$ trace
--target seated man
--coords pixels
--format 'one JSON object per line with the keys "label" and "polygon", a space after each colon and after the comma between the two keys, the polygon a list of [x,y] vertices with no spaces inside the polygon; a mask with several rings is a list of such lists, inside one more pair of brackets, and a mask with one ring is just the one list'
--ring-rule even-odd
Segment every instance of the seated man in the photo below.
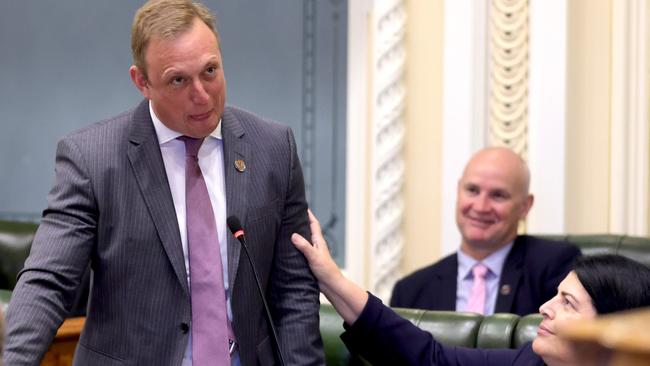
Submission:
{"label": "seated man", "polygon": [[505,312],[523,315],[538,312],[539,307],[554,295],[560,282],[567,274],[573,261],[580,253],[578,248],[567,243],[550,241],[525,235],[517,235],[518,223],[526,217],[533,203],[533,195],[529,193],[530,174],[526,164],[518,155],[506,148],[487,148],[476,153],[468,163],[458,184],[456,211],[456,221],[462,237],[459,251],[430,266],[419,270],[397,282],[390,302],[390,306],[436,310],[470,311],[487,315],[497,312]]}

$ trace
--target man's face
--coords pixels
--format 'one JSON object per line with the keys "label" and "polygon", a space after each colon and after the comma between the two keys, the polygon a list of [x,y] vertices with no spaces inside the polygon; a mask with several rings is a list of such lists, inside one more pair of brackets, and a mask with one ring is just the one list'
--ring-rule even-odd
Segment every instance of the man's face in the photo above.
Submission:
{"label": "man's face", "polygon": [[207,137],[217,127],[224,109],[226,89],[226,84],[223,72],[221,55],[219,50],[217,38],[207,26],[196,18],[191,28],[173,39],[162,39],[156,36],[150,40],[146,49],[145,58],[147,73],[146,77],[137,67],[132,66],[130,72],[133,81],[145,97],[151,101],[153,109],[160,120],[169,128],[184,135],[199,138]]}
{"label": "man's face", "polygon": [[525,171],[522,163],[514,153],[503,150],[488,150],[479,153],[469,162],[458,184],[457,194],[456,219],[462,238],[461,249],[471,255],[478,252],[486,253],[498,249],[514,239],[517,233],[519,219],[524,219],[532,203],[532,197],[526,193],[525,182]]}

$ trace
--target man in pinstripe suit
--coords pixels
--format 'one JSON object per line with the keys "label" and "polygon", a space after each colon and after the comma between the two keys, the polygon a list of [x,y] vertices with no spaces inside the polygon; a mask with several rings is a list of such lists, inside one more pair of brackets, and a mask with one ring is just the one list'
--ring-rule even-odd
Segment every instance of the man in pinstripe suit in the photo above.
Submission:
{"label": "man in pinstripe suit", "polygon": [[250,267],[240,253],[240,246],[227,232],[225,216],[238,215],[246,228],[251,254],[272,309],[285,361],[291,365],[318,365],[324,362],[318,323],[318,287],[302,255],[291,245],[290,236],[294,231],[309,236],[303,178],[291,130],[234,107],[225,107],[225,84],[218,38],[212,13],[203,6],[185,0],[165,0],[146,3],[136,14],[132,31],[133,64],[130,77],[146,99],[134,109],[71,134],[59,142],[56,158],[56,182],[48,197],[48,205],[10,303],[7,315],[6,365],[38,365],[69,308],[88,262],[92,265],[93,278],[86,323],[75,354],[75,365],[192,365],[190,335],[192,313],[188,282],[189,270],[185,224],[184,178],[184,145],[179,136],[204,139],[198,154],[214,211],[221,250],[228,314],[237,342],[232,365],[269,365],[275,363],[272,341]]}

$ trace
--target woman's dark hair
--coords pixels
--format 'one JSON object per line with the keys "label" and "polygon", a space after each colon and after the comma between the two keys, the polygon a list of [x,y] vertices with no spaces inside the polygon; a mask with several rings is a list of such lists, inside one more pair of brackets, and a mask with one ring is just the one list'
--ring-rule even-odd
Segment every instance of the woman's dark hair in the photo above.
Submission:
{"label": "woman's dark hair", "polygon": [[590,296],[598,314],[605,314],[645,306],[650,306],[650,268],[631,259],[618,255],[596,255],[579,257],[574,264],[574,270],[579,280]]}

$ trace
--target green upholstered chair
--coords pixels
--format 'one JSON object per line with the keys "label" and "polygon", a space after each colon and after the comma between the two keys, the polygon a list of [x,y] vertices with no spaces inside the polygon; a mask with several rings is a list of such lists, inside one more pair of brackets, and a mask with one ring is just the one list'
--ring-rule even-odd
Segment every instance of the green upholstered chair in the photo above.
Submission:
{"label": "green upholstered chair", "polygon": [[623,235],[605,234],[589,234],[587,235],[538,235],[538,236],[551,239],[565,240],[578,246],[584,255],[607,254],[619,254],[635,260],[650,267],[650,238],[646,237],[636,237]]}
{"label": "green upholstered chair", "polygon": [[466,347],[476,347],[477,340],[481,323],[483,317],[477,314],[471,313],[459,313],[448,311],[444,311],[434,312],[421,310],[403,309],[393,309],[403,317],[409,317],[412,315],[417,315],[416,321],[411,321],[420,328],[434,335],[436,339],[445,344]]}
{"label": "green upholstered chair", "polygon": [[[0,289],[14,289],[18,272],[22,269],[32,243],[38,224],[31,222],[23,222],[0,220]],[[613,253],[623,255],[650,266],[650,238],[644,237],[634,237],[622,235],[603,234],[581,235],[542,235],[540,237],[566,240],[580,247],[584,254],[592,254]]]}
{"label": "green upholstered chair", "polygon": [[513,344],[512,343],[516,330],[520,317],[514,314],[498,313],[483,318],[479,330],[477,337],[476,348],[512,348]]}
{"label": "green upholstered chair", "polygon": [[[542,316],[537,314],[520,317],[510,314],[499,314],[483,317],[476,314],[428,311],[408,309],[395,309],[399,314],[421,328],[431,333],[444,344],[486,348],[516,348],[533,339]],[[18,272],[22,269],[37,228],[37,224],[0,220],[0,302],[4,305],[8,302],[15,284]],[[602,234],[600,235],[540,235],[547,238],[564,239],[579,246],[584,254],[618,253],[650,266],[650,239],[643,237],[631,237],[619,235]],[[321,323],[320,327],[328,365],[343,365],[364,364],[364,362],[351,356],[339,337],[343,331],[342,320],[330,305],[323,304],[320,311]],[[90,281],[90,270],[88,272],[78,298],[79,304],[74,306],[82,312]]]}
{"label": "green upholstered chair", "polygon": [[6,221],[0,221],[0,289],[13,289],[16,283],[17,274],[21,270],[28,255],[38,225],[35,223],[30,223]]}
{"label": "green upholstered chair", "polygon": [[351,355],[339,337],[344,331],[342,318],[338,315],[332,306],[327,304],[322,304],[320,308],[320,326],[327,366],[341,366],[353,364]]}
{"label": "green upholstered chair", "polygon": [[[23,267],[30,250],[38,225],[37,223],[29,222],[6,221],[0,220],[0,290],[13,290],[16,284],[18,274]],[[73,302],[69,316],[81,316],[86,314],[86,305],[90,287],[91,277],[90,265],[88,268],[82,280],[82,284]],[[5,300],[0,291],[0,302]]]}
{"label": "green upholstered chair", "polygon": [[515,331],[513,335],[512,348],[518,348],[527,342],[531,341],[535,338],[537,334],[537,330],[542,319],[542,316],[539,314],[531,314],[520,318],[517,323]]}
{"label": "green upholstered chair", "polygon": [[[444,311],[429,311],[414,309],[404,309],[396,308],[395,310],[398,314],[432,335],[443,344],[466,347],[497,348],[516,348],[529,341],[533,340],[536,335],[537,328],[541,320],[541,316],[537,314],[524,317],[512,314],[496,314],[485,317],[474,313],[463,313]],[[362,365],[367,363],[352,356],[350,354],[340,338],[340,334],[344,331],[342,319],[329,304],[322,304],[320,311],[320,329],[324,344],[327,365]]]}
{"label": "green upholstered chair", "polygon": [[0,289],[0,308],[1,306],[4,311],[4,307],[8,304],[11,297],[11,293],[13,293],[9,290],[6,290]]}

